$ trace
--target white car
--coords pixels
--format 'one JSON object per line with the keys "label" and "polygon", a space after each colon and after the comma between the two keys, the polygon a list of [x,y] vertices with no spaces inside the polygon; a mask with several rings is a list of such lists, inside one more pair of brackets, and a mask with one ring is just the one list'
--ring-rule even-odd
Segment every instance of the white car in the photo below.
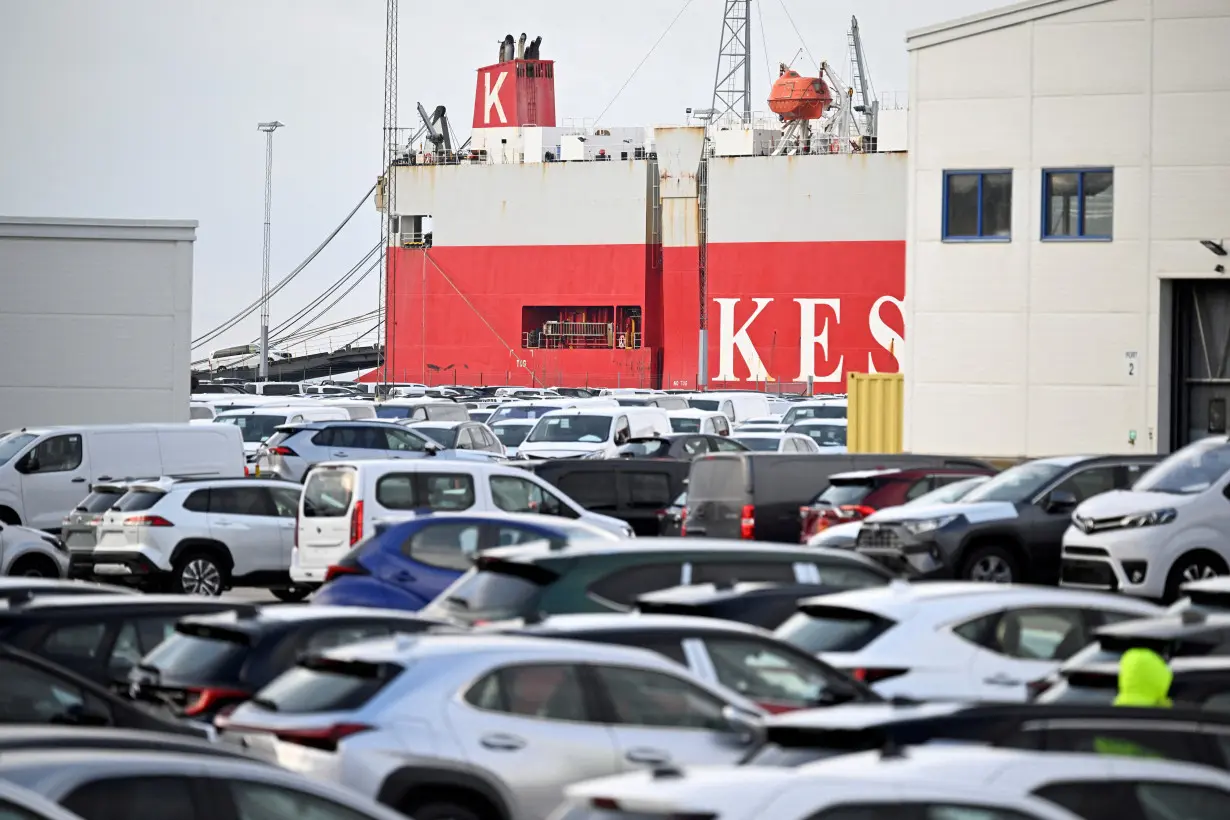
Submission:
{"label": "white car", "polygon": [[504,420],[491,423],[490,428],[497,438],[504,446],[506,455],[511,458],[517,457],[518,449],[537,422],[537,418],[509,418]]}
{"label": "white car", "polygon": [[898,510],[903,507],[922,507],[941,504],[956,503],[975,488],[989,480],[990,476],[973,476],[942,486],[895,507],[885,507],[864,519],[842,524],[831,526],[811,536],[806,543],[810,546],[819,546],[837,548],[854,548],[859,531],[864,521],[869,520],[874,521],[877,514],[885,510]]}
{"label": "white car", "polygon": [[1171,601],[1177,598],[1182,583],[1230,573],[1230,507],[1226,504],[1230,486],[1230,439],[1216,435],[1188,445],[1154,466],[1128,490],[1114,490],[1091,497],[1076,508],[1063,539],[1061,585],[1070,587],[1119,591],[1129,595]]}
{"label": "white car", "polygon": [[821,452],[819,448],[808,436],[785,432],[749,432],[741,430],[732,435],[731,439],[745,446],[755,452],[770,452],[796,454],[802,453],[811,454],[817,454]]}
{"label": "white car", "polygon": [[827,420],[846,419],[848,415],[848,398],[829,398],[827,399],[814,399],[794,403],[783,417],[782,421],[788,426],[810,419],[820,419]]}
{"label": "white car", "polygon": [[639,772],[587,781],[565,790],[565,802],[550,820],[630,820],[651,817],[690,817],[723,820],[1007,820],[1142,818],[1146,820],[1219,820],[1230,815],[1230,774],[1211,768],[1161,760],[1110,755],[1051,753],[982,747],[933,745],[844,755],[791,769],[751,767],[701,767],[684,770]]}
{"label": "white car", "polygon": [[1118,621],[1164,614],[1163,607],[1123,596],[1046,587],[960,581],[911,584],[898,580],[887,585],[801,600],[798,612],[776,629],[776,636],[867,683],[881,696],[1000,701],[1025,701],[1029,684],[1049,676],[1062,662],[1089,644],[1097,627]]}
{"label": "white car", "polygon": [[811,418],[796,422],[787,428],[787,433],[801,434],[810,438],[819,448],[821,452],[831,454],[842,454],[847,452],[847,443],[848,423],[846,419]]}
{"label": "white car", "polygon": [[784,432],[787,427],[782,421],[782,414],[775,414],[750,418],[736,425],[735,429],[736,433],[743,432]]}

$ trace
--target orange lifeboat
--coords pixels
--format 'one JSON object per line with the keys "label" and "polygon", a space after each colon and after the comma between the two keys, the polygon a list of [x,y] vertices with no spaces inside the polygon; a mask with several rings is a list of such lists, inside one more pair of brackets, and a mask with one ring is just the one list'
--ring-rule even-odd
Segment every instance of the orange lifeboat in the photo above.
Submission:
{"label": "orange lifeboat", "polygon": [[797,72],[781,64],[779,78],[773,84],[768,101],[770,110],[779,115],[786,121],[818,119],[833,102],[832,95],[826,83],[820,78],[802,76]]}

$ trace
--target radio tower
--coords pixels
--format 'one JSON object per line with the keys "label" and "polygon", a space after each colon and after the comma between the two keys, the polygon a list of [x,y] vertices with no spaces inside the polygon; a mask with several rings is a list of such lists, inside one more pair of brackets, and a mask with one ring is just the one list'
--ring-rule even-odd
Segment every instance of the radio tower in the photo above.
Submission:
{"label": "radio tower", "polygon": [[397,119],[398,89],[398,0],[387,0],[384,89],[383,154],[383,193],[384,205],[381,223],[381,237],[382,251],[377,318],[377,341],[381,346],[379,358],[381,383],[388,383],[387,362],[393,346],[395,324],[388,321],[389,289],[395,285],[396,278],[389,265],[395,265],[398,254],[389,252],[393,232],[392,223],[394,218],[392,211],[396,181],[394,161],[398,151]]}
{"label": "radio tower", "polygon": [[751,27],[750,8],[752,0],[725,0],[725,8],[715,77],[712,122],[717,120],[729,113],[746,123],[751,121]]}

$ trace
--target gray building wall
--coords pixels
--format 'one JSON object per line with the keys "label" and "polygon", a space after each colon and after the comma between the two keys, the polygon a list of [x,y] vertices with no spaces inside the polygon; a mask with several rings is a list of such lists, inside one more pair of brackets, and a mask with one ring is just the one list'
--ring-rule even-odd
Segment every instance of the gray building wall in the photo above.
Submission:
{"label": "gray building wall", "polygon": [[89,423],[186,422],[189,416],[193,246],[197,221],[26,218],[0,216],[0,432],[22,426]]}

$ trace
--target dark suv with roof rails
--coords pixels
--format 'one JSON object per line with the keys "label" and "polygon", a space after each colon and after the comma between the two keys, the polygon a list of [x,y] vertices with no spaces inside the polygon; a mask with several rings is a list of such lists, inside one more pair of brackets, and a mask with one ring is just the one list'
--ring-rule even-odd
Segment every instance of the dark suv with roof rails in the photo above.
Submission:
{"label": "dark suv with roof rails", "polygon": [[672,459],[583,459],[552,459],[511,463],[516,466],[530,471],[554,486],[589,511],[615,517],[629,524],[637,536],[657,536],[659,527],[659,513],[669,507],[675,498],[685,490],[690,464]]}
{"label": "dark suv with roof rails", "polygon": [[646,613],[698,616],[747,624],[770,630],[775,629],[798,611],[798,603],[801,599],[843,591],[838,588],[820,583],[801,583],[746,582],[738,583],[698,584],[679,586],[643,594],[636,599],[636,611]]}
{"label": "dark suv with roof rails", "polygon": [[542,615],[631,611],[637,598],[644,593],[691,583],[750,581],[814,582],[842,589],[886,585],[892,576],[885,568],[848,551],[788,545],[677,538],[659,538],[616,542],[585,542],[556,547],[542,543],[488,550],[477,557],[475,566],[420,611],[421,615],[470,625]]}
{"label": "dark suv with roof rails", "polygon": [[933,507],[904,506],[882,511],[860,527],[855,549],[899,572],[916,577],[952,578],[1003,583],[1033,582],[1053,585],[1058,583],[1062,538],[1077,504],[1102,492],[1129,487],[1161,457],[1154,455],[1127,455],[1119,456],[1071,456],[1039,459],[1016,465],[994,476],[956,503]]}
{"label": "dark suv with roof rails", "polygon": [[929,467],[991,469],[989,464],[975,459],[910,454],[792,454],[746,452],[714,454],[700,457],[692,462],[689,478],[687,512],[683,523],[687,537],[730,538],[800,544],[802,531],[799,510],[827,487],[831,476],[856,470]]}

